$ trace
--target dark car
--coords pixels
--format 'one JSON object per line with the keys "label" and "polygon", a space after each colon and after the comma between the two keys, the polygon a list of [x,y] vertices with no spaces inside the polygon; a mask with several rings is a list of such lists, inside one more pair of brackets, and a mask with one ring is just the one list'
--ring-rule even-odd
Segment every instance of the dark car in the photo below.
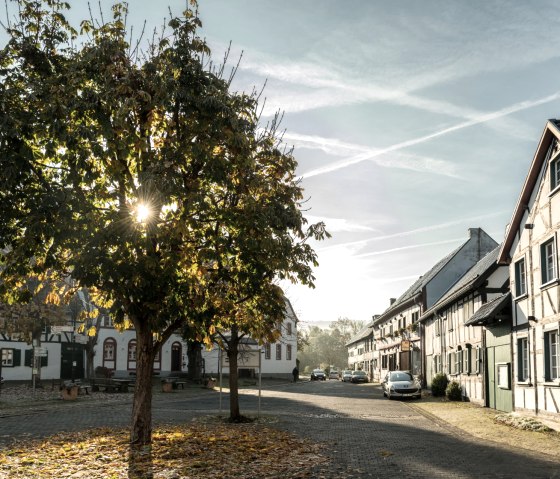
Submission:
{"label": "dark car", "polygon": [[366,372],[361,370],[357,370],[352,372],[352,375],[350,381],[353,383],[367,383],[368,381],[368,377]]}
{"label": "dark car", "polygon": [[388,399],[392,399],[396,397],[406,397],[421,398],[421,386],[414,378],[410,372],[406,371],[394,371],[389,372],[382,383],[383,393]]}
{"label": "dark car", "polygon": [[320,369],[314,369],[311,374],[311,380],[321,380],[325,381],[326,379],[326,374],[324,370]]}

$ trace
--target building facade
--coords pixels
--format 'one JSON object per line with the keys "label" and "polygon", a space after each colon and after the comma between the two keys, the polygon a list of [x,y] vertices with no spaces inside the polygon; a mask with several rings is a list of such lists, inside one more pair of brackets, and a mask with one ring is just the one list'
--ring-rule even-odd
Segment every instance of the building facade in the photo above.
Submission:
{"label": "building facade", "polygon": [[418,322],[419,318],[437,302],[457,281],[485,255],[499,246],[489,235],[480,228],[469,228],[469,238],[459,247],[441,260],[415,282],[397,299],[392,299],[389,308],[376,319],[373,324],[378,354],[377,368],[374,372],[374,379],[382,379],[389,371],[398,369],[411,371],[413,375],[419,377],[424,381],[423,353],[421,339],[422,335],[421,326]]}
{"label": "building facade", "polygon": [[560,283],[558,250],[560,229],[560,121],[550,119],[546,124],[510,222],[498,260],[501,264],[508,265],[510,270],[510,288],[512,296],[513,328],[512,336],[513,354],[511,361],[513,372],[511,380],[514,388],[514,409],[539,415],[560,414]]}
{"label": "building facade", "polygon": [[[507,267],[498,265],[496,261],[500,248],[496,247],[475,265],[438,301],[421,316],[424,362],[424,374],[428,387],[436,374],[443,373],[447,375],[449,380],[456,380],[461,386],[463,397],[474,403],[487,406],[490,399],[489,389],[495,382],[490,381],[496,365],[488,360],[497,356],[493,348],[497,347],[490,338],[494,334],[489,326],[488,315],[474,323],[472,321],[474,314],[480,310],[482,306],[505,294],[509,289],[509,272]],[[509,321],[503,320],[509,330],[511,315],[508,316]],[[506,355],[511,353],[508,340],[506,347]],[[511,396],[511,387],[504,394]]]}

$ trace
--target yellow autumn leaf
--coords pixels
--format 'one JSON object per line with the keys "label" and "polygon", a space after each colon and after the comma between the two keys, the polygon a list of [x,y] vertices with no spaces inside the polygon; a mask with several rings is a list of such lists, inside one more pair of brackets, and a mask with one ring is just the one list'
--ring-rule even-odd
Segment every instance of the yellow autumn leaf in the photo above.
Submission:
{"label": "yellow autumn leaf", "polygon": [[95,326],[91,326],[87,331],[87,335],[90,337],[94,337],[96,334],[96,330]]}

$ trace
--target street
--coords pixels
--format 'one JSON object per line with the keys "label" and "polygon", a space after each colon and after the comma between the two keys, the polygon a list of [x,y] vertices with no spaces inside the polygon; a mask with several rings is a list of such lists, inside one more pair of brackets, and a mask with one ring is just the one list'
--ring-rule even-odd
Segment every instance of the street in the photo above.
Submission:
{"label": "street", "polygon": [[[327,380],[277,384],[263,388],[261,402],[261,416],[268,426],[282,429],[324,444],[324,454],[333,460],[326,466],[318,466],[315,477],[443,477],[466,478],[496,477],[505,478],[546,478],[559,477],[560,463],[524,450],[514,451],[495,443],[488,443],[432,421],[409,406],[410,401],[390,400],[383,398],[380,387],[372,384],[358,385]],[[0,442],[5,443],[11,438],[38,437],[62,431],[77,431],[91,427],[128,425],[131,407],[129,395],[127,400],[112,403],[52,404],[34,409],[10,410],[8,414],[0,413]],[[155,423],[185,422],[219,414],[220,399],[218,391],[198,390],[154,395],[153,414]],[[241,390],[240,401],[242,414],[256,416],[258,403],[258,390]],[[222,415],[228,415],[228,395],[222,394]]]}

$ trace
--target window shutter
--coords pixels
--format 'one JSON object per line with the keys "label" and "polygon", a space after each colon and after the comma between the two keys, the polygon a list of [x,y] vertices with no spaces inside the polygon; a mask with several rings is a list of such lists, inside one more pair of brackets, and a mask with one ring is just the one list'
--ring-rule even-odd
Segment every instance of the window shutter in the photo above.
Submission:
{"label": "window shutter", "polygon": [[27,349],[26,351],[25,349],[25,354],[24,365],[28,367],[32,367],[32,362],[33,352],[31,349]]}
{"label": "window shutter", "polygon": [[14,367],[19,366],[21,366],[21,350],[19,349],[14,349],[13,352],[13,365]]}
{"label": "window shutter", "polygon": [[545,364],[544,373],[544,380],[549,381],[551,377],[551,367],[550,344],[550,334],[545,332],[544,337],[544,366]]}

